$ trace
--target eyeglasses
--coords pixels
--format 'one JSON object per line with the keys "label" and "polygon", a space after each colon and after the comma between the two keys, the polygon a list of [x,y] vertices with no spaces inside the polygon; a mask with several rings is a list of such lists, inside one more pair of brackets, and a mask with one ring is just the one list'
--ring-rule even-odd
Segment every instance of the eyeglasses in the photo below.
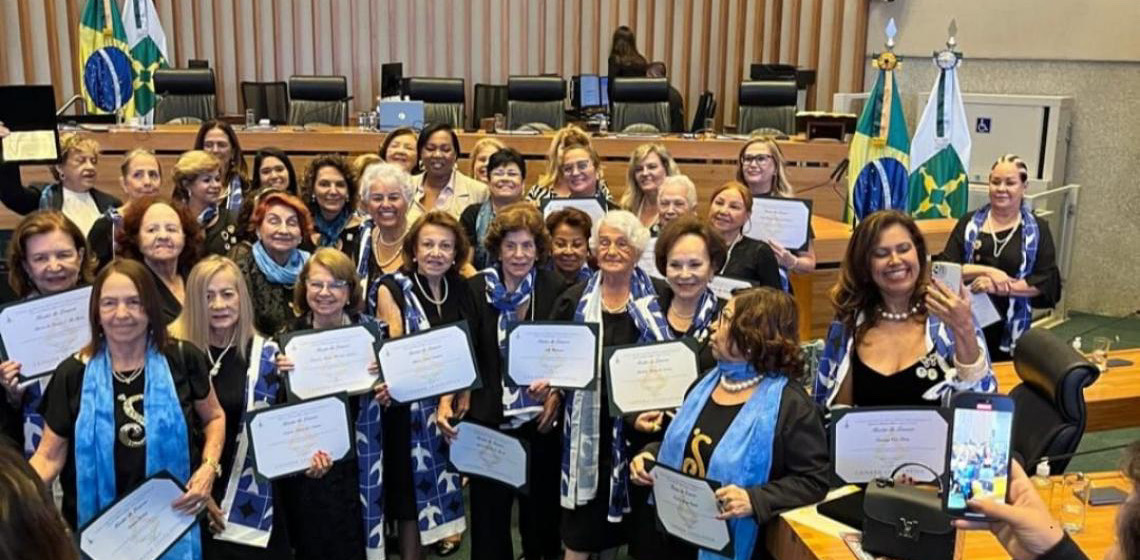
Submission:
{"label": "eyeglasses", "polygon": [[327,289],[330,291],[347,289],[349,283],[344,280],[336,280],[329,282],[311,280],[306,282],[306,286],[310,291],[319,293]]}
{"label": "eyeglasses", "polygon": [[591,168],[593,164],[591,160],[587,159],[585,160],[581,160],[575,163],[567,164],[561,166],[562,175],[568,175],[572,173],[576,170],[580,172],[586,172]]}
{"label": "eyeglasses", "polygon": [[507,178],[516,179],[522,177],[521,173],[517,170],[507,170],[499,168],[489,173],[489,177],[500,178]]}
{"label": "eyeglasses", "polygon": [[760,165],[772,161],[772,156],[767,154],[745,154],[741,159],[742,166],[755,165],[759,166]]}

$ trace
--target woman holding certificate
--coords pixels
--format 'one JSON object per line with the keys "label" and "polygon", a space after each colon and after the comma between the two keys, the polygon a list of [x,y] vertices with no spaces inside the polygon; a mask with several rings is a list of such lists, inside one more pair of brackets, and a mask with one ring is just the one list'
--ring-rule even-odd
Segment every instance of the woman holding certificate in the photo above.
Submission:
{"label": "woman holding certificate", "polygon": [[[472,558],[514,560],[510,524],[512,506],[517,494],[519,502],[519,526],[524,557],[538,559],[559,558],[561,551],[558,525],[550,521],[559,515],[558,494],[560,443],[559,432],[554,429],[561,407],[560,393],[552,390],[540,400],[526,388],[508,386],[503,376],[508,329],[521,321],[546,320],[566,284],[561,274],[535,266],[549,254],[550,238],[540,213],[531,202],[523,201],[502,208],[488,226],[485,241],[487,252],[494,265],[468,280],[474,295],[479,338],[476,353],[483,387],[472,392],[469,417],[479,423],[527,442],[529,453],[529,494],[524,496],[505,484],[474,477],[470,481]],[[453,431],[444,418],[437,418],[441,431]],[[492,157],[492,178],[495,164],[500,152]]]}
{"label": "woman holding certificate", "polygon": [[159,196],[161,187],[162,171],[160,163],[154,153],[142,148],[136,148],[125,155],[120,166],[120,182],[124,192],[127,196],[127,200],[121,207],[108,209],[95,221],[87,235],[87,242],[97,262],[96,269],[100,269],[113,258],[115,251],[115,237],[122,221],[122,215],[134,200],[147,196]]}
{"label": "woman holding certificate", "polygon": [[[248,473],[254,466],[245,427],[249,414],[258,409],[277,404],[282,390],[275,362],[277,346],[254,330],[252,300],[237,265],[227,258],[211,255],[195,265],[187,279],[187,305],[173,330],[177,336],[206,351],[210,366],[210,377],[219,402],[225,414],[225,441],[220,460],[222,470],[208,504],[208,526],[214,537],[203,538],[205,560],[266,558],[291,558],[291,553],[283,521],[271,520],[269,528],[263,527],[262,511],[275,511],[272,504],[279,503],[276,483],[257,482]],[[245,515],[240,505],[251,503],[265,504],[254,515]]]}
{"label": "woman holding certificate", "polygon": [[[82,527],[139,483],[165,470],[188,490],[170,505],[181,512],[195,514],[204,510],[218,474],[225,429],[224,414],[211,387],[206,357],[196,347],[169,338],[153,276],[140,262],[116,258],[95,278],[90,304],[90,344],[59,365],[47,390],[41,410],[46,421],[44,437],[30,462],[45,483],[60,478],[63,490],[63,516],[73,528]],[[196,558],[201,545],[196,527],[179,541],[163,558]]]}
{"label": "woman holding certificate", "polygon": [[722,240],[710,226],[694,216],[682,216],[669,224],[662,231],[655,246],[655,260],[659,271],[665,275],[670,289],[660,294],[659,302],[666,311],[666,319],[674,338],[691,337],[700,344],[699,371],[707,371],[715,365],[715,360],[707,343],[711,328],[723,304],[708,286],[715,272],[725,261],[727,250]]}
{"label": "woman holding certificate", "polygon": [[367,166],[359,181],[363,208],[369,217],[362,223],[345,230],[342,250],[354,260],[358,275],[367,291],[366,312],[373,313],[375,309],[373,286],[376,279],[399,270],[404,263],[402,247],[408,227],[407,214],[415,189],[407,172],[399,165],[392,163],[381,163]]}
{"label": "woman holding certificate", "polygon": [[183,205],[174,203],[165,197],[146,197],[132,203],[123,215],[121,227],[117,235],[117,256],[136,260],[145,264],[154,281],[159,295],[162,312],[166,324],[172,323],[181,314],[184,297],[184,278],[198,258],[203,242],[202,232],[197,223]]}
{"label": "woman holding certificate", "polygon": [[[563,508],[562,531],[567,560],[585,560],[592,553],[599,553],[619,546],[626,541],[626,527],[622,521],[631,506],[628,490],[628,469],[624,467],[630,454],[625,441],[630,435],[622,418],[610,418],[608,411],[608,391],[605,379],[600,379],[596,390],[575,390],[568,393],[566,399],[561,503]],[[555,303],[552,319],[597,324],[600,330],[598,341],[603,348],[672,339],[671,333],[657,297],[658,291],[650,277],[636,265],[649,239],[649,232],[635,215],[625,210],[608,212],[596,227],[592,242],[600,269],[585,282],[572,287]],[[661,412],[642,413],[635,426],[639,431],[651,432],[660,429]]]}
{"label": "woman holding certificate", "polygon": [[831,290],[831,299],[837,315],[829,328],[814,384],[813,398],[828,407],[838,404],[861,406],[939,406],[950,394],[961,391],[992,392],[998,389],[985,348],[985,340],[975,322],[966,290],[959,293],[931,279],[925,241],[913,218],[901,212],[891,210],[872,213],[856,226],[842,262],[839,280]]}
{"label": "woman holding certificate", "polygon": [[[82,232],[59,211],[36,211],[25,217],[17,226],[8,245],[7,263],[11,263],[8,278],[9,285],[18,300],[28,300],[58,293],[83,285],[89,284],[94,274],[94,261],[90,259]],[[3,427],[2,433],[23,449],[25,457],[30,457],[38,445],[43,429],[43,419],[38,410],[44,391],[50,378],[44,377],[21,387],[21,364],[11,360],[0,362],[0,379],[5,391],[5,398],[0,403],[0,423]]]}
{"label": "woman holding certificate", "polygon": [[222,192],[221,177],[221,164],[212,154],[198,149],[182,153],[174,167],[172,180],[174,184],[173,199],[185,206],[186,210],[195,218],[203,234],[204,254],[225,255],[237,242],[237,226],[234,221],[234,213],[220,206]]}
{"label": "woman holding certificate", "polygon": [[257,241],[239,243],[228,256],[240,267],[254,302],[254,325],[258,332],[276,334],[291,325],[296,316],[293,307],[293,292],[300,270],[311,254],[300,249],[301,242],[312,235],[312,218],[304,204],[296,197],[284,192],[274,191],[265,194],[259,198],[252,216],[252,226],[257,236]]}
{"label": "woman holding certificate", "polygon": [[[718,481],[723,485],[714,493],[723,519],[727,518],[736,560],[767,558],[762,529],[778,512],[820,501],[826,495],[830,460],[826,434],[820,413],[797,381],[804,370],[797,333],[797,314],[794,300],[787,294],[771,288],[754,288],[735,295],[725,306],[709,339],[718,365],[691,388],[660,444],[651,444],[631,461],[630,474],[634,484],[653,486],[658,467],[649,469],[648,460],[691,477]],[[671,535],[664,536],[670,558],[721,558]],[[677,509],[657,499],[658,515],[663,521]]]}
{"label": "woman holding certificate", "polygon": [[747,187],[737,182],[728,182],[713,191],[708,212],[708,221],[728,248],[726,260],[716,274],[750,282],[756,285],[782,288],[779,267],[773,250],[768,244],[748,237],[743,234],[743,229],[750,223],[753,199]]}

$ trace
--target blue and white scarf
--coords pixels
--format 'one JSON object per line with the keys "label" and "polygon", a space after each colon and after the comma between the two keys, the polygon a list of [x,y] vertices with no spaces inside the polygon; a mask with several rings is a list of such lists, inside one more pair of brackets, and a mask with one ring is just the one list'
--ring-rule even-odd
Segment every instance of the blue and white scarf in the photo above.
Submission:
{"label": "blue and white scarf", "polygon": [[475,239],[471,240],[474,246],[474,258],[473,262],[476,269],[481,269],[491,265],[491,258],[483,243],[485,238],[490,224],[494,217],[494,212],[491,201],[487,200],[480,205],[479,210],[476,216],[475,229]]}
{"label": "blue and white scarf", "polygon": [[778,266],[778,271],[781,287],[782,290],[787,293],[791,293],[791,287],[789,273],[787,269],[782,266]]}
{"label": "blue and white scarf", "polygon": [[314,212],[314,217],[315,227],[320,235],[319,247],[335,247],[344,228],[353,213],[346,204],[345,208],[331,221],[325,219],[322,212],[318,211]]}
{"label": "blue and white scarf", "polygon": [[224,207],[235,214],[239,212],[243,201],[242,182],[240,175],[236,174],[231,178],[229,188],[224,197]]}
{"label": "blue and white scarf", "polygon": [[[532,297],[536,278],[536,271],[532,268],[529,274],[524,277],[515,291],[509,292],[501,280],[497,269],[492,267],[481,271],[485,280],[487,301],[499,314],[497,325],[497,334],[500,353],[505,363],[507,333],[512,325],[518,322],[517,308],[531,301],[530,309],[533,318],[535,304]],[[530,396],[526,387],[512,387],[502,382],[502,399],[504,419],[508,421],[512,427],[520,426],[535,417],[543,411],[543,402]]]}
{"label": "blue and white scarf", "polygon": [[117,231],[122,225],[122,215],[118,208],[112,207],[106,211],[106,216],[110,221],[112,225],[110,234],[111,248],[112,249],[111,254],[113,258],[116,253],[117,245],[116,237]]}
{"label": "blue and white scarf", "polygon": [[374,224],[371,218],[367,218],[361,224],[359,235],[359,245],[357,249],[356,261],[358,277],[362,279],[363,285],[367,286],[373,249],[372,244],[372,232]]}
{"label": "blue and white scarf", "polygon": [[[82,527],[111,504],[118,496],[116,485],[114,452],[116,444],[115,408],[111,358],[104,344],[87,363],[81,389],[79,413],[76,419],[74,435],[78,524]],[[143,404],[146,434],[145,450],[147,478],[165,470],[183,484],[189,483],[191,472],[187,426],[173,381],[168,361],[158,348],[148,344],[145,363]],[[202,557],[198,525],[196,524],[161,558],[165,560],[196,560]]]}
{"label": "blue and white scarf", "polygon": [[[712,452],[705,478],[725,484],[733,484],[744,488],[765,484],[770,476],[772,449],[781,402],[782,392],[788,380],[784,375],[766,375],[737,414]],[[691,433],[700,415],[722,375],[734,380],[753,378],[757,373],[751,364],[720,362],[709,374],[700,379],[686,399],[665,433],[658,457],[658,462],[673,469],[681,470],[684,454]],[[747,560],[751,557],[759,536],[759,527],[753,515],[728,520],[733,539],[735,560]],[[725,557],[702,549],[697,556],[702,560],[717,560]]]}
{"label": "blue and white scarf", "polygon": [[689,328],[687,332],[692,334],[693,338],[702,343],[708,338],[710,327],[717,316],[718,308],[718,298],[711,289],[706,287],[698,300],[696,310]]}
{"label": "blue and white scarf", "polygon": [[39,206],[39,210],[53,210],[52,203],[52,198],[54,191],[63,187],[60,183],[54,183],[46,186],[40,191]]}
{"label": "blue and white scarf", "polygon": [[308,252],[298,249],[294,249],[285,265],[279,265],[268,253],[260,240],[252,244],[252,253],[257,266],[270,282],[277,284],[290,285],[295,284],[302,268],[311,256]]}
{"label": "blue and white scarf", "polygon": [[43,437],[45,422],[43,416],[38,412],[51,375],[29,381],[23,388],[24,392],[22,401],[24,444],[23,452],[26,459],[31,458]]}
{"label": "blue and white scarf", "polygon": [[217,204],[213,204],[206,207],[196,218],[198,225],[205,230],[219,214],[219,209]]}
{"label": "blue and white scarf", "polygon": [[[939,366],[946,376],[923,395],[924,399],[949,404],[949,398],[955,393],[964,391],[983,392],[997,392],[997,384],[986,348],[984,336],[975,323],[975,335],[980,351],[985,358],[987,373],[975,381],[962,380],[958,377],[954,362],[954,332],[934,314],[929,312],[926,323],[925,348],[927,353],[934,349],[939,359]],[[850,369],[853,335],[840,320],[832,321],[829,328],[813,385],[812,397],[819,404],[830,407]],[[864,322],[865,318],[861,313],[857,318],[856,327]]]}
{"label": "blue and white scarf", "polygon": [[[451,468],[448,462],[447,445],[435,422],[438,400],[433,398],[413,402],[409,404],[411,420],[411,447],[409,454],[413,469],[413,482],[421,544],[428,545],[448,537],[462,533],[466,528],[463,499],[459,474]],[[403,310],[404,332],[409,335],[432,328],[413,286],[413,282],[406,276],[398,272],[391,275],[400,287],[405,301]]]}
{"label": "blue and white scarf", "polygon": [[[571,510],[596,498],[599,473],[599,434],[602,429],[611,429],[613,433],[611,453],[610,490],[607,519],[617,524],[630,509],[628,490],[628,453],[623,434],[623,422],[621,418],[612,418],[606,413],[599,390],[573,390],[566,402],[562,460],[561,489],[561,506]],[[640,332],[639,343],[672,340],[671,332],[658,303],[657,296],[649,276],[635,266],[631,280],[631,292],[627,311]],[[602,271],[591,276],[578,303],[574,321],[581,323],[593,323],[598,325],[598,346],[603,344],[603,314],[601,292]]]}
{"label": "blue and white scarf", "polygon": [[[1000,350],[1011,353],[1021,335],[1031,327],[1030,297],[1010,296]],[[1039,231],[1037,223],[1028,205],[1024,204],[1020,208],[1022,232],[1021,261],[1016,275],[1016,279],[1025,279],[1033,272],[1036,262],[1039,239]],[[977,241],[982,226],[988,217],[991,205],[987,204],[977,211],[965,230],[965,263],[970,264],[974,263],[975,250],[981,245]]]}
{"label": "blue and white scarf", "polygon": [[[382,560],[386,557],[384,531],[383,444],[382,408],[370,392],[359,396],[360,410],[355,425],[356,451],[359,475],[359,494],[361,502],[366,546],[366,560]],[[373,316],[361,314],[358,322],[376,327],[377,321]]]}

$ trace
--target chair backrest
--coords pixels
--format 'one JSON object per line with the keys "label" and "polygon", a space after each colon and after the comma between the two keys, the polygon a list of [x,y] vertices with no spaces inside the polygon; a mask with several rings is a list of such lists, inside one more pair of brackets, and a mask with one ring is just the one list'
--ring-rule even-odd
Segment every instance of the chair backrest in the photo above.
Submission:
{"label": "chair backrest", "polygon": [[[1077,449],[1085,428],[1087,415],[1083,390],[1099,377],[1099,369],[1057,336],[1047,329],[1032,328],[1018,339],[1013,356],[1014,367],[1022,383],[1009,393],[1015,402],[1015,416],[1013,439],[1014,452],[1021,456],[1029,471],[1043,457],[1071,453]],[[1069,459],[1050,460],[1053,473],[1062,473]]]}
{"label": "chair backrest", "polygon": [[474,100],[472,116],[473,127],[478,128],[483,118],[490,118],[497,114],[507,115],[508,111],[508,86],[504,85],[480,84],[474,84]]}
{"label": "chair backrest", "polygon": [[773,128],[788,134],[794,133],[797,96],[796,82],[792,81],[744,81],[739,86],[737,130],[741,133],[747,134],[759,128]]}
{"label": "chair backrest", "polygon": [[163,124],[182,117],[192,117],[204,121],[213,119],[216,114],[216,84],[213,70],[208,68],[169,68],[156,70],[153,75],[154,90],[156,95],[154,123]]}
{"label": "chair backrest", "polygon": [[289,106],[288,87],[285,82],[254,82],[242,81],[241,86],[243,105],[246,110],[253,109],[255,120],[269,119],[272,124],[286,124],[289,114]]}
{"label": "chair backrest", "polygon": [[412,100],[417,100],[425,102],[425,125],[437,123],[449,123],[453,128],[462,129],[465,117],[465,84],[462,78],[413,77],[408,79],[407,86],[408,97]]}
{"label": "chair backrest", "polygon": [[303,125],[310,123],[321,123],[334,126],[343,126],[347,124],[348,114],[348,97],[347,81],[344,76],[320,75],[299,75],[290,77],[288,85],[290,103],[288,120],[290,124]]}
{"label": "chair backrest", "polygon": [[511,76],[508,80],[508,100],[507,127],[513,130],[532,123],[542,123],[554,129],[560,129],[565,122],[566,81],[556,76]]}
{"label": "chair backrest", "polygon": [[716,105],[713,93],[710,91],[705,91],[699,97],[692,125],[690,132],[697,133],[705,129],[705,120],[708,118],[714,118]]}
{"label": "chair backrest", "polygon": [[670,130],[669,98],[669,85],[666,78],[621,77],[615,77],[610,88],[610,94],[613,111],[613,130],[623,131],[632,124],[642,123],[651,125],[660,131]]}

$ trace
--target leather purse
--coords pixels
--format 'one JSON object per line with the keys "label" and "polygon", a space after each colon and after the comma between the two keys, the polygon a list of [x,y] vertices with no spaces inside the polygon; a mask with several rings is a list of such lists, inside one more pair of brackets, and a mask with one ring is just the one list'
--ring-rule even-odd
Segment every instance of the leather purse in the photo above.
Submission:
{"label": "leather purse", "polygon": [[[901,560],[952,560],[956,556],[957,532],[951,523],[952,518],[942,510],[940,495],[943,490],[941,479],[928,467],[915,463],[906,463],[896,468],[890,478],[878,478],[869,483],[866,489],[863,508],[865,516],[863,524],[862,546],[865,551],[876,556],[885,556]],[[895,483],[894,477],[903,467],[916,466],[932,472],[939,482],[939,493],[918,486]]]}

